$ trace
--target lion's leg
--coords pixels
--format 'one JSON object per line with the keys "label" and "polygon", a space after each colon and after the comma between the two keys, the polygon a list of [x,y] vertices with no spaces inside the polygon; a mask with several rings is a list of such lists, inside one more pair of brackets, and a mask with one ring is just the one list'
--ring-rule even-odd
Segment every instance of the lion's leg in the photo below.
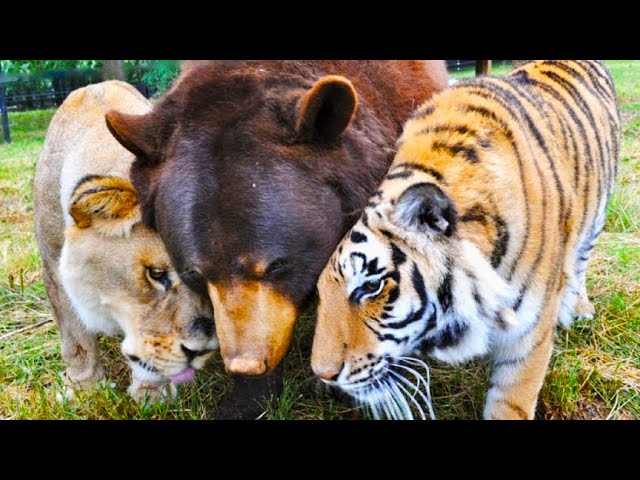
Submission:
{"label": "lion's leg", "polygon": [[127,390],[128,394],[137,402],[142,402],[146,401],[155,402],[163,402],[166,400],[171,400],[177,396],[177,387],[171,383],[165,382],[153,383],[155,382],[149,382],[144,379],[138,378],[132,370],[132,381]]}
{"label": "lion's leg", "polygon": [[89,332],[77,316],[62,286],[56,271],[49,262],[43,261],[43,268],[44,284],[53,308],[53,315],[59,329],[62,356],[66,367],[65,380],[68,396],[72,396],[74,388],[86,388],[104,378],[104,370],[100,358],[100,353],[96,335]]}
{"label": "lion's leg", "polygon": [[535,328],[530,332],[517,339],[510,345],[505,345],[497,349],[495,353],[491,377],[491,383],[487,396],[484,412],[484,419],[533,419],[540,390],[542,386],[552,352],[554,334],[559,311],[560,297],[558,294],[543,311]]}

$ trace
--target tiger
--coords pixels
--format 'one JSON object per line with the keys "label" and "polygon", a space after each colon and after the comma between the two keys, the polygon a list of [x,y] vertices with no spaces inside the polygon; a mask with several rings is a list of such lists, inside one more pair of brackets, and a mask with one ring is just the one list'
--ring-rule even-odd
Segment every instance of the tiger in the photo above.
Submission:
{"label": "tiger", "polygon": [[614,188],[620,149],[620,117],[613,80],[600,61],[533,61],[501,77],[486,76],[465,80],[445,90],[414,110],[396,144],[396,156],[379,188],[370,199],[356,225],[345,235],[318,279],[317,320],[310,363],[318,378],[344,391],[373,411],[375,417],[414,419],[414,411],[427,418],[417,399],[431,400],[418,388],[425,379],[418,369],[425,362],[415,355],[425,354],[447,364],[460,364],[481,356],[488,356],[492,371],[482,416],[486,419],[533,419],[550,358],[557,324],[568,328],[575,319],[594,318],[595,310],[587,295],[585,278],[589,259],[604,225],[607,204]]}

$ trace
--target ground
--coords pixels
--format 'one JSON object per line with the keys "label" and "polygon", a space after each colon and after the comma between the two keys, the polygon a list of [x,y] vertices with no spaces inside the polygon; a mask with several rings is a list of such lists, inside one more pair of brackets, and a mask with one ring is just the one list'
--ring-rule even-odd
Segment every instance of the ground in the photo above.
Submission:
{"label": "ground", "polygon": [[[75,403],[60,403],[55,399],[60,390],[60,373],[63,369],[57,333],[42,283],[40,262],[33,233],[31,185],[34,169],[53,110],[9,114],[14,142],[10,145],[0,144],[0,418],[29,419],[211,419],[229,385],[219,357],[202,372],[195,384],[181,388],[179,400],[161,405],[137,405],[124,392],[129,381],[128,369],[120,357],[117,339],[101,339],[109,382],[81,395]],[[595,319],[577,324],[570,331],[558,330],[553,358],[541,393],[537,417],[547,419],[640,419],[640,61],[608,61],[607,65],[614,77],[623,115],[624,138],[618,186],[610,204],[605,231],[601,237],[589,270],[588,282],[590,294],[598,313]],[[319,419],[358,418],[362,415],[347,403],[332,399],[312,376],[309,360],[314,315],[310,311],[299,322],[291,351],[287,357],[284,395],[265,410],[263,418],[280,419]],[[481,361],[453,369],[430,361],[433,402],[437,417],[443,419],[480,419],[487,384],[488,366]],[[507,71],[509,67],[497,65],[497,73]],[[454,76],[468,75],[467,70]]]}

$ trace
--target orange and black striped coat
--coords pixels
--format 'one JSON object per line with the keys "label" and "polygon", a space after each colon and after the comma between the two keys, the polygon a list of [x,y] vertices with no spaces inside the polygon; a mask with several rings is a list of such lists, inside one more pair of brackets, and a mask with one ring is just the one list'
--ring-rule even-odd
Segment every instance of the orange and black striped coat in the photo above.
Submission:
{"label": "orange and black striped coat", "polygon": [[323,379],[336,384],[379,413],[395,418],[412,418],[416,406],[409,405],[411,388],[403,374],[416,374],[414,353],[425,352],[442,361],[457,363],[488,353],[493,357],[492,377],[484,412],[485,418],[532,418],[551,353],[556,322],[569,326],[573,319],[593,316],[595,312],[587,297],[585,282],[586,265],[605,220],[606,205],[614,187],[619,153],[620,124],[613,82],[599,61],[535,61],[500,78],[482,77],[457,84],[422,105],[405,125],[391,169],[359,220],[337,249],[319,280],[320,303],[312,359],[313,370]]}

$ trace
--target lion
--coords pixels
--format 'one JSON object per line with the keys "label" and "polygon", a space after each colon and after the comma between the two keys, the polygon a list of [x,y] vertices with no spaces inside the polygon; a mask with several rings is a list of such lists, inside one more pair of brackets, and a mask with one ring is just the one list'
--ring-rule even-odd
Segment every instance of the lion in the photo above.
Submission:
{"label": "lion", "polygon": [[84,389],[104,378],[105,373],[100,357],[97,335],[123,335],[121,350],[131,369],[132,380],[127,392],[139,402],[146,396],[158,400],[176,394],[176,385],[191,380],[218,346],[210,302],[187,287],[177,273],[158,234],[141,223],[140,209],[134,188],[129,180],[129,168],[135,157],[120,145],[109,132],[104,121],[106,111],[116,108],[135,114],[148,113],[152,105],[130,85],[117,81],[109,81],[76,90],[65,100],[52,119],[36,169],[34,183],[35,234],[42,259],[44,282],[60,335],[62,355],[66,368],[64,376],[67,397],[72,398],[76,389]]}

